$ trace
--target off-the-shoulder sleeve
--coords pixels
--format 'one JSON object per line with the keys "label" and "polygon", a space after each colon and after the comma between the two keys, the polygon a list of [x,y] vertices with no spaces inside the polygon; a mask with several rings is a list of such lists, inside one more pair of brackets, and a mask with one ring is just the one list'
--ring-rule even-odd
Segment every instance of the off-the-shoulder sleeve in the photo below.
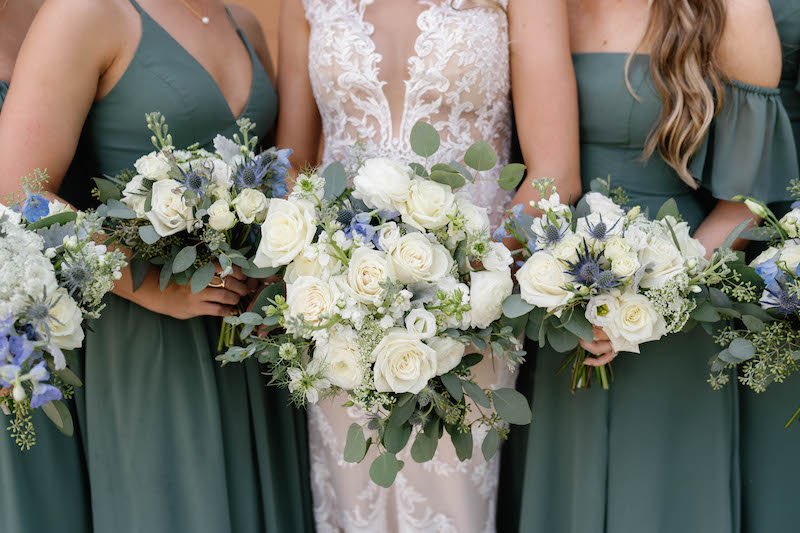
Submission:
{"label": "off-the-shoulder sleeve", "polygon": [[727,200],[737,195],[747,195],[768,203],[790,199],[786,189],[791,179],[800,177],[791,123],[781,101],[779,90],[733,81],[727,84],[724,106],[714,121],[707,139],[692,160],[691,171],[701,186],[709,191],[715,198]]}

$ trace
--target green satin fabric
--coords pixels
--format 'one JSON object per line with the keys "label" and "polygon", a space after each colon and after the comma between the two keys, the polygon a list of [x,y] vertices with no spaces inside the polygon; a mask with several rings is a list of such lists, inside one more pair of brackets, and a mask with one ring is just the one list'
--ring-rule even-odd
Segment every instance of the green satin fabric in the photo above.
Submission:
{"label": "green satin fabric", "polygon": [[[34,533],[44,531],[57,531],[67,533],[85,533],[91,531],[90,493],[78,419],[73,408],[76,435],[72,438],[64,436],[40,410],[35,410],[32,415],[37,435],[37,445],[29,451],[22,452],[6,432],[7,420],[5,416],[0,415],[0,505],[0,523],[5,531],[20,533]],[[0,80],[0,110],[8,90],[8,84]]]}
{"label": "green satin fabric", "polygon": [[[785,430],[783,426],[791,414],[800,404],[800,376],[796,376],[781,384],[773,384],[765,393],[757,394],[746,388],[741,388],[742,530],[748,533],[779,533],[797,530],[797,495],[800,487],[800,425]],[[782,100],[792,121],[797,152],[800,156],[800,0],[770,0],[783,48],[783,71],[780,86]],[[786,212],[789,203],[773,207],[780,212]]]}
{"label": "green satin fabric", "polygon": [[[302,531],[312,529],[307,450],[304,419],[288,406],[288,396],[268,388],[256,361],[221,368],[215,359],[219,319],[178,320],[151,312],[112,294],[103,315],[87,333],[85,355],[85,413],[83,417],[95,529],[104,532],[156,532],[230,533]],[[216,84],[200,64],[133,1],[141,16],[143,37],[128,69],[110,93],[92,106],[87,118],[74,163],[62,187],[64,196],[79,205],[90,204],[91,177],[131,167],[136,158],[152,150],[144,120],[145,113],[159,110],[167,118],[176,147],[196,142],[208,148],[216,134],[230,136],[237,131],[233,114]],[[276,120],[277,98],[275,90],[243,33],[239,32],[254,65],[250,99],[243,114],[257,124],[259,137],[266,135]]]}
{"label": "green satin fabric", "polygon": [[[660,342],[643,345],[641,355],[624,354],[613,362],[615,379],[608,393],[597,387],[571,395],[567,375],[555,375],[563,356],[548,348],[538,350],[533,387],[534,418],[527,444],[519,531],[572,533],[701,531],[711,533],[732,533],[739,530],[739,431],[738,392],[735,386],[714,392],[707,383],[707,360],[716,350],[713,340],[700,327]],[[595,178],[611,176],[612,186],[621,186],[629,193],[631,205],[640,205],[654,213],[668,198],[674,198],[687,221],[696,228],[708,214],[713,198],[728,198],[734,194],[772,195],[788,182],[787,172],[797,165],[787,126],[789,120],[773,92],[735,84],[727,87],[728,105],[721,111],[705,149],[696,155],[692,164],[703,190],[695,192],[658,156],[643,161],[641,153],[648,135],[660,112],[660,101],[651,80],[648,56],[633,57],[629,77],[638,100],[628,92],[624,78],[625,54],[579,54],[574,56],[580,103],[581,169],[584,188]],[[757,162],[736,159],[739,169],[727,159],[744,149]]]}

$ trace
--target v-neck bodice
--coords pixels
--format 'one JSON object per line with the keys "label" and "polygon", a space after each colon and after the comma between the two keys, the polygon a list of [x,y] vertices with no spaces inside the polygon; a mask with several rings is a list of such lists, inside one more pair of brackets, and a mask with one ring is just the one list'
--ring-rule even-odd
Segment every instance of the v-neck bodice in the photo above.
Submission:
{"label": "v-neck bodice", "polygon": [[[176,146],[181,147],[196,142],[208,147],[217,134],[231,136],[236,130],[236,120],[227,101],[212,76],[196,59],[144,10],[135,1],[130,0],[141,16],[141,38],[134,56],[123,75],[109,93],[93,104],[87,117],[72,167],[64,181],[62,194],[82,207],[90,203],[91,177],[106,174],[112,174],[131,166],[137,158],[153,149],[145,123],[146,113],[158,111],[166,117]],[[256,123],[260,138],[272,129],[277,116],[277,93],[245,34],[236,28],[248,51],[252,66],[252,79],[248,101],[241,115]]]}

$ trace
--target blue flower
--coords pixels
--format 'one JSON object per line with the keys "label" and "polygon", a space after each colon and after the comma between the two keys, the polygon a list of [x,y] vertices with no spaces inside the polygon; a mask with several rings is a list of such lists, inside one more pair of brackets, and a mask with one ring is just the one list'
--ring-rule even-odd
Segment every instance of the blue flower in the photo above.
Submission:
{"label": "blue flower", "polygon": [[49,215],[49,201],[40,195],[35,194],[27,196],[23,205],[22,214],[29,223],[35,222]]}
{"label": "blue flower", "polygon": [[610,228],[607,223],[603,219],[601,214],[599,220],[595,225],[586,220],[588,235],[598,241],[604,241],[611,236],[611,231],[619,224],[622,219],[618,219]]}
{"label": "blue flower", "polygon": [[775,281],[767,285],[766,289],[762,297],[761,302],[762,306],[775,309],[778,314],[782,316],[790,316],[800,312],[800,298],[786,289],[779,281]]}
{"label": "blue flower", "polygon": [[584,242],[584,250],[578,252],[578,259],[574,262],[567,262],[568,267],[567,272],[575,278],[576,282],[585,286],[590,287],[595,286],[602,289],[609,289],[619,285],[621,280],[608,270],[603,270],[600,265],[600,259],[603,254],[595,254],[590,251],[585,240]]}
{"label": "blue flower", "polygon": [[497,228],[493,234],[493,240],[500,242],[509,237],[509,234],[506,228],[505,222]]}
{"label": "blue flower", "polygon": [[756,272],[764,281],[768,285],[773,284],[781,272],[781,271],[777,264],[775,256],[765,262],[761,263],[755,267]]}
{"label": "blue flower", "polygon": [[8,336],[8,348],[12,364],[20,366],[26,362],[34,353],[34,344],[24,336],[16,335]]}
{"label": "blue flower", "polygon": [[203,172],[199,172],[194,169],[190,163],[188,170],[185,171],[179,167],[181,173],[183,177],[183,182],[187,190],[191,191],[199,197],[203,197],[209,182],[208,177]]}
{"label": "blue flower", "polygon": [[273,148],[247,160],[237,168],[234,177],[234,183],[239,189],[254,188],[263,189],[271,197],[284,197],[288,192],[286,179],[291,166],[289,158],[292,152],[289,148],[279,150]]}
{"label": "blue flower", "polygon": [[344,231],[346,236],[351,239],[356,235],[361,236],[363,241],[366,242],[372,241],[375,237],[378,229],[370,224],[372,218],[370,213],[359,213],[352,217],[349,224]]}
{"label": "blue flower", "polygon": [[43,405],[53,401],[61,400],[63,397],[62,392],[54,386],[36,382],[33,386],[32,394],[30,402],[31,408],[35,409],[40,407]]}

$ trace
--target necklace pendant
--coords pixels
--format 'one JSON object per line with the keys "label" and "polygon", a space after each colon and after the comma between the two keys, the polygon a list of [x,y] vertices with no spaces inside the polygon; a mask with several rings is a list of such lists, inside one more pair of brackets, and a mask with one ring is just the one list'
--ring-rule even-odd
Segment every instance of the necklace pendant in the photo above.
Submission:
{"label": "necklace pendant", "polygon": [[205,16],[201,18],[201,22],[205,25],[207,25],[211,22],[210,21],[209,17]]}

